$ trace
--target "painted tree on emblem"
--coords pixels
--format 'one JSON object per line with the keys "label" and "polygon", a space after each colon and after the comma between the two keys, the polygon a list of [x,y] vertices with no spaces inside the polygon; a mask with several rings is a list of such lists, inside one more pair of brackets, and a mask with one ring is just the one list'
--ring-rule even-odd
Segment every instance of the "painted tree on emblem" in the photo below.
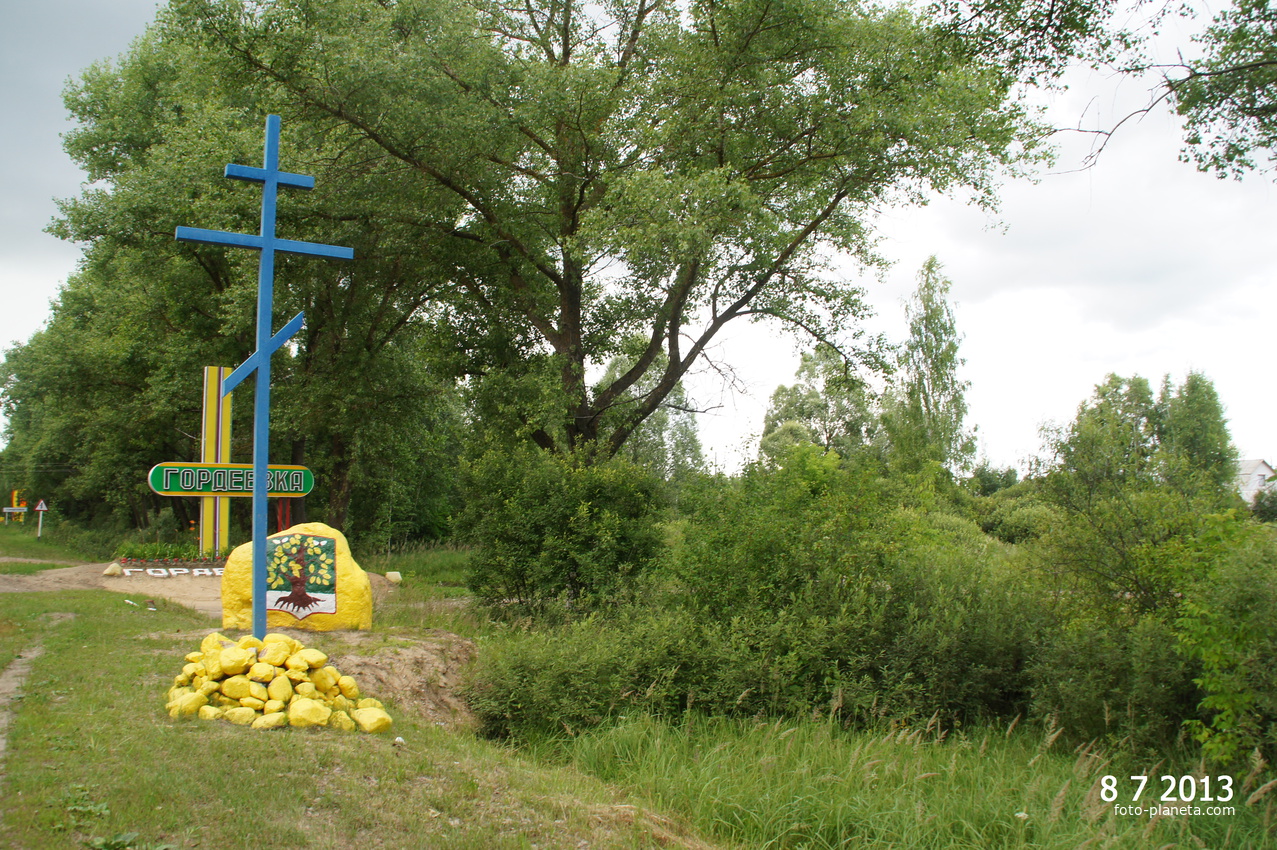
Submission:
{"label": "painted tree on emblem", "polygon": [[269,542],[271,547],[268,557],[268,586],[271,590],[280,591],[291,588],[290,592],[276,600],[272,607],[279,609],[292,608],[296,613],[312,608],[325,601],[309,592],[328,594],[335,593],[335,544],[331,539],[299,535],[292,535],[281,539],[272,538]]}

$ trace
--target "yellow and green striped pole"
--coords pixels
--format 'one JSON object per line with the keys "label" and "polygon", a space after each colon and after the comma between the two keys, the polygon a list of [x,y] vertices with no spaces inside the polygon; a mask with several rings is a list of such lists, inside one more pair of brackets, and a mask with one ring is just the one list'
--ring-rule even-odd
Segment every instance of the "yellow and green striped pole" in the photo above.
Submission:
{"label": "yellow and green striped pole", "polygon": [[[204,367],[202,436],[200,461],[204,463],[229,463],[231,454],[231,394],[221,395],[221,383],[233,370],[229,367]],[[229,544],[229,499],[225,497],[201,497],[200,524],[200,552],[203,557],[217,557]]]}

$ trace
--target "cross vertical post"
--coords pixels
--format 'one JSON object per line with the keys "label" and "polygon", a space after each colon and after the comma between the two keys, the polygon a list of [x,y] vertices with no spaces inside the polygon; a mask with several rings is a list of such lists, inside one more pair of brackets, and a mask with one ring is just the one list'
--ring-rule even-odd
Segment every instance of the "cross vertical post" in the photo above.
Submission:
{"label": "cross vertical post", "polygon": [[268,525],[267,484],[269,457],[270,358],[272,354],[292,337],[303,325],[305,313],[299,313],[277,333],[272,335],[274,259],[276,251],[340,259],[353,259],[354,249],[321,244],[278,239],[275,234],[277,192],[280,186],[309,189],[314,187],[314,177],[279,171],[279,137],[281,120],[278,115],[267,115],[263,167],[259,168],[232,164],[226,165],[224,177],[263,183],[260,232],[258,236],[178,226],[175,235],[176,240],[260,250],[257,308],[256,350],[222,382],[221,394],[228,394],[251,373],[255,373],[252,510],[253,600],[253,634],[260,640],[266,633],[266,541]]}

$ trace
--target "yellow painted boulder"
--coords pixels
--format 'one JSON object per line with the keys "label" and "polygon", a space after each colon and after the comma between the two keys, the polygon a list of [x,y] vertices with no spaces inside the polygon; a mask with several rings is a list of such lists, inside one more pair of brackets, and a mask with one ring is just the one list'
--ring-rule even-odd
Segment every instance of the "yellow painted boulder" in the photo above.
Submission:
{"label": "yellow painted boulder", "polygon": [[357,709],[349,715],[361,731],[368,733],[378,733],[387,731],[391,728],[392,720],[389,714],[382,709],[369,707]]}
{"label": "yellow painted boulder", "polygon": [[[269,537],[267,541],[267,627],[293,628],[317,631],[372,628],[372,584],[353,558],[346,539],[339,531],[321,523],[305,523]],[[227,560],[222,579],[223,629],[252,629],[252,542],[235,549]]]}
{"label": "yellow painted boulder", "polygon": [[234,646],[222,650],[220,654],[220,666],[222,674],[226,676],[234,676],[245,673],[249,670],[253,663],[256,663],[256,655],[254,651]]}
{"label": "yellow painted boulder", "polygon": [[[259,663],[264,663],[276,667],[283,667],[287,659],[292,653],[291,644],[281,641],[272,641],[265,644],[263,649],[258,652]],[[267,635],[268,639],[272,635]]]}
{"label": "yellow painted boulder", "polygon": [[343,710],[335,710],[331,716],[327,725],[331,728],[337,729],[343,731],[355,731],[356,725],[352,718]]}
{"label": "yellow painted boulder", "polygon": [[202,640],[200,650],[201,654],[206,654],[215,650],[220,652],[222,648],[233,645],[235,643],[225,636],[217,632],[213,632],[208,635]]}
{"label": "yellow painted boulder", "polygon": [[287,703],[292,697],[294,693],[294,689],[291,681],[285,676],[278,676],[267,685],[268,695],[271,699]]}
{"label": "yellow painted boulder", "polygon": [[321,692],[326,693],[336,686],[340,678],[340,674],[334,666],[326,666],[315,670],[310,674],[310,678],[316,689]]}
{"label": "yellow painted boulder", "polygon": [[258,729],[270,729],[279,728],[288,725],[288,717],[286,713],[282,711],[276,711],[263,714],[251,723],[251,728]]}
{"label": "yellow painted boulder", "polygon": [[[258,642],[242,639],[233,643],[220,634],[210,635],[200,651],[186,654],[184,670],[165,693],[165,708],[172,718],[197,717],[201,720],[220,720],[261,729],[317,726],[350,731],[379,732],[389,729],[392,721],[379,700],[359,696],[359,687],[353,678],[342,674],[325,653],[275,633]],[[243,668],[246,659],[274,651],[276,645],[287,649],[288,658],[274,658],[290,663],[288,669],[261,661],[234,675],[221,671],[220,659],[225,654],[232,670]],[[210,663],[216,675],[208,675]]]}
{"label": "yellow painted boulder", "polygon": [[247,726],[252,724],[261,715],[251,708],[239,706],[227,709],[222,716],[230,722],[237,725]]}
{"label": "yellow painted boulder", "polygon": [[323,667],[328,662],[328,656],[320,650],[309,648],[303,648],[296,653],[296,657],[298,657],[305,661],[309,669],[318,669]]}
{"label": "yellow painted boulder", "polygon": [[248,672],[249,679],[261,683],[268,684],[278,675],[279,671],[275,666],[259,661],[251,666]]}
{"label": "yellow painted boulder", "polygon": [[322,726],[326,725],[332,713],[331,709],[318,700],[303,698],[292,700],[288,708],[288,720],[291,725],[297,727]]}
{"label": "yellow painted boulder", "polygon": [[245,676],[241,675],[236,675],[223,681],[220,688],[222,694],[231,699],[237,701],[241,699],[252,695],[251,685],[254,683]]}
{"label": "yellow painted boulder", "polygon": [[208,704],[207,696],[197,693],[186,693],[169,703],[169,712],[172,717],[196,715],[200,709]]}

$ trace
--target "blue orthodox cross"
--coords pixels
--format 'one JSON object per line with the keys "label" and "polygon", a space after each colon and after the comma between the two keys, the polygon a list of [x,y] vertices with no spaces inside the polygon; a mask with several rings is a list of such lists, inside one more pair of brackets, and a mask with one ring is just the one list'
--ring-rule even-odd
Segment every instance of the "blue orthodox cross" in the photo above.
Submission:
{"label": "blue orthodox cross", "polygon": [[276,251],[342,259],[353,259],[353,249],[277,238],[275,234],[277,192],[280,186],[307,189],[314,188],[314,177],[279,171],[280,116],[268,115],[266,123],[263,168],[227,164],[224,177],[264,184],[259,236],[178,226],[174,237],[179,240],[260,250],[256,338],[256,351],[222,382],[222,395],[228,394],[251,373],[255,372],[252,514],[253,577],[252,581],[253,633],[259,640],[266,632],[266,591],[267,486],[271,355],[294,335],[303,325],[304,313],[299,313],[277,333],[272,335],[274,256]]}

